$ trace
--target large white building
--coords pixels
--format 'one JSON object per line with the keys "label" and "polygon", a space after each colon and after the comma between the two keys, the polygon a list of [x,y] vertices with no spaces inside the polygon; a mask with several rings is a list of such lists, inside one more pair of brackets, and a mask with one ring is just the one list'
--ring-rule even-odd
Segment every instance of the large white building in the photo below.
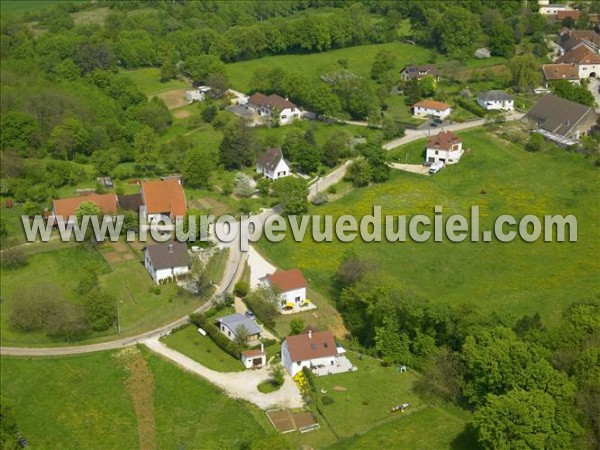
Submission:
{"label": "large white building", "polygon": [[569,51],[555,60],[555,64],[560,64],[575,65],[579,79],[592,78],[600,77],[600,55],[585,45],[581,45]]}
{"label": "large white building", "polygon": [[189,273],[191,269],[191,262],[186,244],[175,241],[156,244],[147,246],[145,251],[144,262],[145,267],[155,283],[159,284],[161,280],[170,279],[174,279],[182,275]]}
{"label": "large white building", "polygon": [[415,117],[419,117],[423,118],[432,117],[436,119],[444,120],[446,118],[450,115],[452,111],[450,105],[442,102],[426,99],[428,100],[422,100],[413,105],[413,114]]}
{"label": "large white building", "polygon": [[281,358],[283,364],[292,377],[305,368],[335,367],[338,354],[338,350],[332,333],[328,331],[313,331],[309,329],[306,333],[290,336],[285,339],[281,348]]}
{"label": "large white building", "polygon": [[499,110],[510,111],[514,110],[514,101],[513,97],[508,94],[504,91],[500,90],[491,90],[489,91],[484,91],[479,93],[477,99],[478,104],[482,107],[487,110]]}
{"label": "large white building", "polygon": [[426,154],[426,162],[431,163],[440,162],[446,164],[450,164],[457,163],[463,154],[462,141],[459,137],[448,131],[444,131],[430,138],[427,145]]}
{"label": "large white building", "polygon": [[296,269],[286,271],[281,271],[268,275],[261,280],[262,284],[273,289],[279,295],[280,299],[278,306],[282,314],[287,314],[300,312],[316,308],[306,297],[306,291],[307,283],[300,270]]}
{"label": "large white building", "polygon": [[302,113],[298,107],[287,99],[274,94],[266,96],[258,92],[248,98],[247,105],[255,111],[259,116],[268,117],[278,120],[279,124],[284,125],[291,123],[297,119],[301,119]]}

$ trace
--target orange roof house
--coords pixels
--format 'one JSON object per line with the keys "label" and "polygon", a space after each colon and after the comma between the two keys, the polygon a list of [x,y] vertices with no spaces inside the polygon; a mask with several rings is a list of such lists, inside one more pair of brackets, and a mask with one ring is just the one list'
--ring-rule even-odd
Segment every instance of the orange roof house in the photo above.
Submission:
{"label": "orange roof house", "polygon": [[452,149],[454,145],[462,143],[461,139],[450,131],[439,132],[437,135],[431,137],[428,142],[427,147],[428,148],[440,150],[448,150]]}
{"label": "orange roof house", "polygon": [[165,180],[159,180],[143,182],[141,190],[143,201],[147,208],[148,215],[167,215],[173,218],[177,216],[184,216],[187,210],[185,194],[183,188],[177,179],[167,179]]}
{"label": "orange roof house", "polygon": [[70,216],[75,216],[77,210],[82,203],[87,202],[91,202],[97,205],[101,209],[103,213],[107,215],[116,213],[118,209],[117,196],[113,193],[106,194],[94,194],[83,196],[60,199],[53,200],[53,215],[61,218],[66,219]]}
{"label": "orange roof house", "polygon": [[281,271],[265,276],[271,286],[276,289],[279,293],[283,293],[298,289],[306,288],[307,283],[300,270],[296,269],[285,271]]}
{"label": "orange roof house", "polygon": [[437,110],[438,111],[442,111],[446,110],[450,108],[450,105],[446,104],[446,103],[428,99],[424,100],[422,100],[414,104],[413,107],[417,107],[421,108]]}

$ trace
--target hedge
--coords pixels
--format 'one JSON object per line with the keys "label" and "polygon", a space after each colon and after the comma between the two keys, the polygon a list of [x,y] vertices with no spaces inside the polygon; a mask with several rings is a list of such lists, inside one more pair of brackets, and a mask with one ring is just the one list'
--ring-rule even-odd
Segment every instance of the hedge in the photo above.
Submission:
{"label": "hedge", "polygon": [[463,98],[458,97],[455,101],[459,105],[463,108],[481,118],[486,117],[487,111],[483,108],[477,104],[471,101],[469,101]]}
{"label": "hedge", "polygon": [[241,353],[241,348],[235,343],[227,338],[211,320],[202,314],[194,313],[189,316],[191,322],[197,327],[202,328],[218,347],[236,359],[240,359]]}

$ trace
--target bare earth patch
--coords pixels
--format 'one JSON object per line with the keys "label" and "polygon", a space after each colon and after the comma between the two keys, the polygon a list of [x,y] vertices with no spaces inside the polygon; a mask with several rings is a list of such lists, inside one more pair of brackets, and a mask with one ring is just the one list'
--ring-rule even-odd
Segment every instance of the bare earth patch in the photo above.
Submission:
{"label": "bare earth patch", "polygon": [[124,365],[129,372],[129,376],[125,383],[125,387],[132,399],[136,416],[139,439],[139,447],[143,450],[157,449],[156,438],[156,432],[155,413],[153,401],[154,385],[153,375],[149,367],[147,362],[136,347],[131,347],[121,351],[117,357]]}
{"label": "bare earth patch", "polygon": [[189,104],[185,98],[185,94],[188,89],[176,89],[163,92],[155,95],[163,100],[169,109],[174,109]]}
{"label": "bare earth patch", "polygon": [[187,110],[181,109],[182,110],[178,110],[173,113],[174,118],[179,119],[183,119],[191,116],[191,112]]}

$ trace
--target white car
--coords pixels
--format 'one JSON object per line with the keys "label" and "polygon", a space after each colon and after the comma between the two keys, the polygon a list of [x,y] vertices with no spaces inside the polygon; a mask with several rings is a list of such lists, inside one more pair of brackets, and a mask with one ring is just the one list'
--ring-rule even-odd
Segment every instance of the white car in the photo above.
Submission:
{"label": "white car", "polygon": [[436,173],[444,167],[444,163],[439,161],[435,161],[430,167],[429,172],[430,174],[434,174]]}

